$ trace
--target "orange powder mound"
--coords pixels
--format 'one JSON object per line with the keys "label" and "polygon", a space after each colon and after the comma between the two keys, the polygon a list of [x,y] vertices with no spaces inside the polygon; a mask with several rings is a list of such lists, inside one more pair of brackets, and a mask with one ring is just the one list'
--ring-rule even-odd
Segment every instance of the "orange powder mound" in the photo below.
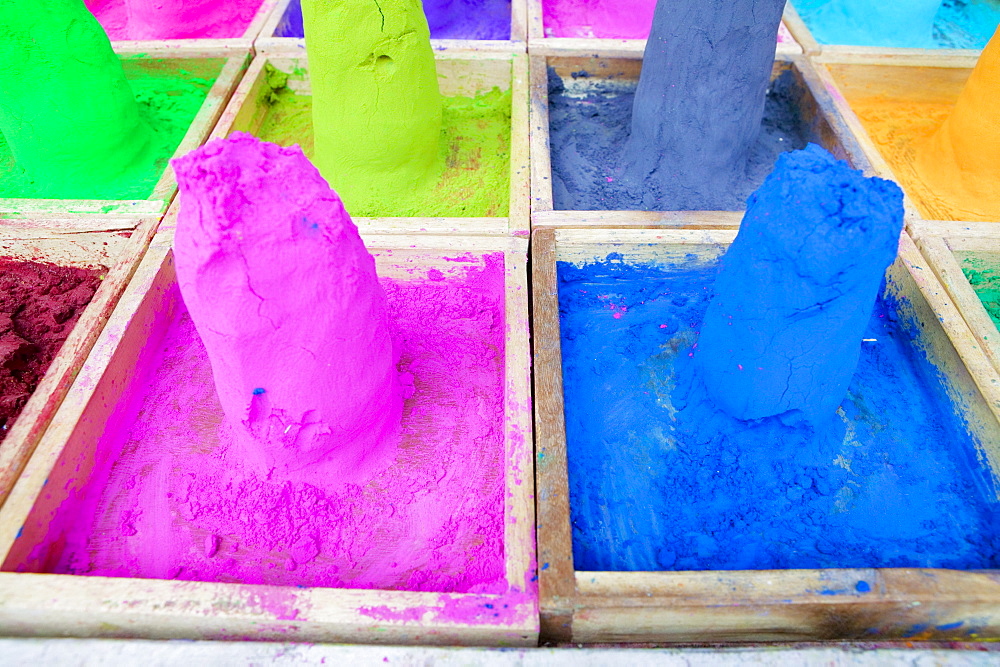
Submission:
{"label": "orange powder mound", "polygon": [[914,167],[921,180],[926,184],[927,194],[951,209],[955,219],[978,221],[1000,221],[1000,115],[997,110],[1000,99],[1000,30],[983,51],[951,114],[931,137],[917,146]]}

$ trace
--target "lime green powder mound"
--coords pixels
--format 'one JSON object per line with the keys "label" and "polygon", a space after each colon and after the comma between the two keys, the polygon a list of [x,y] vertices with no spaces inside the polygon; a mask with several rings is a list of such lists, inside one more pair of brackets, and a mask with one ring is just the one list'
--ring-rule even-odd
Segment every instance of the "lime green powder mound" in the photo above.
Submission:
{"label": "lime green powder mound", "polygon": [[224,63],[222,59],[153,59],[137,56],[121,59],[125,77],[134,95],[139,117],[151,130],[151,158],[137,168],[101,182],[86,181],[81,188],[68,193],[58,184],[32,178],[16,161],[9,145],[0,133],[0,197],[27,198],[132,199],[144,199],[149,197],[202,105]]}
{"label": "lime green powder mound", "polygon": [[995,325],[1000,329],[1000,268],[992,267],[979,258],[967,258],[963,263],[963,272],[985,307]]}
{"label": "lime green powder mound", "polygon": [[[443,98],[443,118],[438,145],[438,161],[443,166],[435,180],[415,189],[394,186],[392,197],[383,197],[366,205],[349,208],[349,214],[359,217],[502,217],[508,215],[509,187],[511,92],[495,89],[472,98],[459,96]],[[268,108],[261,125],[253,133],[262,139],[285,146],[299,144],[310,159],[314,157],[312,113],[312,96],[297,94],[285,86],[286,76],[271,69],[268,80],[271,88],[264,91],[258,103]],[[339,193],[339,187],[336,174],[328,182]]]}
{"label": "lime green powder mound", "polygon": [[350,211],[370,208],[388,192],[416,188],[433,181],[440,168],[437,142],[442,122],[442,108],[427,20],[420,0],[380,0],[341,2],[322,0],[302,0],[302,12],[314,100],[316,165],[327,180],[341,183],[334,186]]}

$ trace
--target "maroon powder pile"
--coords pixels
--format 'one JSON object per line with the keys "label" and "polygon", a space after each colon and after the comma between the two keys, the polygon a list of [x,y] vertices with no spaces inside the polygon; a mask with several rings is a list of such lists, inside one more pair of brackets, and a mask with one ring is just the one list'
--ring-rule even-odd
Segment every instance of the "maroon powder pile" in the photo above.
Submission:
{"label": "maroon powder pile", "polygon": [[4,438],[40,381],[100,284],[106,270],[99,268],[78,268],[0,258],[0,442]]}

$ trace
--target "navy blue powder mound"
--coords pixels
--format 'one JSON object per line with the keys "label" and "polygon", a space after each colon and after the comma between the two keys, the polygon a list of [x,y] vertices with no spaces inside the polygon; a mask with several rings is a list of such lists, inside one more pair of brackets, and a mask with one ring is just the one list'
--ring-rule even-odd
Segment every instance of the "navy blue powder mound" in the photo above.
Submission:
{"label": "navy blue powder mound", "polygon": [[[511,0],[425,0],[423,4],[427,16],[432,39],[510,40]],[[275,37],[303,38],[304,32],[302,13],[300,0],[291,0],[275,31]]]}
{"label": "navy blue powder mound", "polygon": [[[664,202],[658,193],[646,190],[638,191],[623,177],[623,151],[629,137],[635,89],[625,87],[620,81],[604,86],[596,82],[585,96],[568,93],[563,80],[550,68],[549,73],[549,102],[553,200],[555,210],[683,210],[676,202]],[[747,198],[773,169],[776,158],[784,152],[804,148],[809,140],[819,139],[810,135],[797,106],[798,85],[792,72],[786,71],[773,80],[767,93],[760,133],[747,161],[746,179],[730,192],[720,193],[717,200],[695,208],[703,210],[743,210]]]}
{"label": "navy blue powder mound", "polygon": [[675,362],[695,340],[711,294],[717,267],[688,268],[666,265],[632,265],[610,254],[606,261],[580,266],[558,263],[566,423],[575,567],[580,570],[616,571],[920,566],[971,569],[1000,567],[1000,517],[992,480],[975,459],[975,446],[949,402],[937,373],[895,319],[895,308],[879,299],[865,331],[860,361],[838,415],[844,426],[842,441],[791,430],[774,420],[753,428],[734,429],[735,422],[709,404],[689,405],[679,414],[672,402]]}

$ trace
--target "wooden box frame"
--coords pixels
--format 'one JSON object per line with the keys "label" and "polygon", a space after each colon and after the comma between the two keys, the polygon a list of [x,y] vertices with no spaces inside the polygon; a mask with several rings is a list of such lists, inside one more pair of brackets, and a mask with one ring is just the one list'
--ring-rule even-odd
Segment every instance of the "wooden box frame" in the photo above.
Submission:
{"label": "wooden box frame", "polygon": [[261,35],[263,29],[275,6],[281,0],[262,0],[261,4],[251,22],[241,36],[229,38],[207,38],[152,40],[115,40],[111,42],[113,47],[118,52],[120,49],[143,53],[154,52],[163,48],[189,48],[213,50],[222,49],[233,49],[243,52],[250,52],[256,39]]}
{"label": "wooden box frame", "polygon": [[[439,86],[443,95],[468,95],[490,90],[494,86],[511,89],[512,107],[511,119],[508,216],[504,217],[388,217],[378,218],[352,217],[360,229],[407,233],[504,234],[527,236],[529,228],[528,202],[529,184],[528,153],[528,124],[527,57],[522,54],[445,49],[435,52]],[[308,60],[302,51],[263,52],[256,57],[225,111],[210,139],[226,138],[231,131],[242,131],[254,134],[264,119],[260,103],[267,82],[266,65],[289,74],[288,86],[297,93],[309,94]]]}
{"label": "wooden box frame", "polygon": [[[611,78],[637,82],[642,64],[641,55],[622,56],[618,51],[608,54],[597,52],[590,55],[536,55],[532,51],[531,60],[531,207],[532,227],[546,226],[601,227],[671,227],[732,228],[738,226],[744,213],[727,211],[616,211],[554,210],[553,200],[547,69],[551,66],[564,77],[574,72],[587,71],[590,75],[586,81],[598,81]],[[800,100],[800,110],[804,120],[821,139],[822,143],[839,159],[845,159],[855,168],[869,170],[864,154],[805,55],[777,55],[774,66],[773,78],[785,71],[793,71],[804,93]]]}
{"label": "wooden box frame", "polygon": [[[181,41],[181,46],[153,46],[144,49],[141,42],[122,42],[114,51],[121,56],[143,56],[152,59],[221,59],[225,61],[214,83],[173,156],[178,157],[201,145],[213,130],[250,61],[249,46],[231,45],[212,47],[189,45]],[[177,191],[176,178],[168,165],[161,175],[151,194],[145,200],[95,200],[0,198],[0,217],[39,216],[65,217],[80,214],[113,214],[139,217],[162,216]]]}
{"label": "wooden box frame", "polygon": [[1000,267],[1000,224],[979,222],[973,223],[916,221],[911,224],[911,231],[919,248],[950,297],[964,318],[976,341],[995,368],[994,381],[1000,387],[1000,332],[964,274],[958,256],[962,253],[987,253],[995,256]]}
{"label": "wooden box frame", "polygon": [[[598,53],[609,58],[624,58],[642,56],[647,39],[590,38],[546,37],[544,29],[544,20],[543,3],[547,0],[527,0],[529,51],[531,55],[572,55]],[[775,53],[785,55],[800,54],[804,51],[789,23],[790,13],[797,19],[797,14],[786,4]],[[780,37],[788,37],[784,41]]]}
{"label": "wooden box frame", "polygon": [[[883,77],[892,87],[919,90],[927,85],[926,68],[941,70],[940,76],[953,76],[967,79],[978,59],[979,51],[903,49],[826,48],[812,59],[817,75],[833,100],[836,107],[876,175],[899,182],[885,157],[870,136],[849,102],[844,90],[854,86],[870,87],[872,81]],[[921,219],[933,219],[937,216],[925,215],[904,188],[904,204],[908,223]],[[835,75],[831,67],[840,67],[842,73],[850,70],[851,82]]]}
{"label": "wooden box frame", "polygon": [[106,266],[108,272],[22,411],[0,444],[0,508],[4,502],[51,422],[143,255],[158,222],[156,218],[141,220],[111,216],[82,218],[0,220],[0,257],[46,262],[69,266]]}
{"label": "wooden box frame", "polygon": [[[435,51],[459,48],[480,51],[506,53],[525,53],[527,48],[527,11],[526,0],[511,0],[511,36],[509,40],[431,39],[431,44]],[[264,24],[254,44],[258,52],[287,51],[296,49],[305,50],[305,38],[278,37],[275,33],[292,0],[279,0]]]}
{"label": "wooden box frame", "polygon": [[[824,640],[963,639],[1000,636],[1000,574],[996,571],[961,571],[938,569],[843,569],[671,572],[579,572],[574,570],[568,488],[556,261],[567,258],[577,260],[602,257],[612,250],[632,259],[639,257],[657,258],[669,245],[691,253],[710,245],[715,253],[735,237],[736,230],[679,230],[539,228],[532,235],[533,312],[535,371],[537,522],[542,640],[553,642],[601,642],[702,643]],[[1000,462],[1000,390],[974,374],[987,363],[962,320],[909,237],[902,235],[899,256],[888,272],[911,299],[921,326],[922,340],[932,346],[939,366],[970,401],[969,414],[995,472]],[[871,592],[854,594],[856,581],[868,581]],[[844,589],[850,594],[822,595],[828,589]]]}
{"label": "wooden box frame", "polygon": [[[61,636],[169,639],[230,639],[401,644],[530,646],[537,644],[538,616],[533,523],[534,510],[527,273],[527,239],[492,237],[369,235],[365,241],[375,254],[390,249],[397,257],[425,253],[504,252],[506,277],[505,426],[505,572],[510,594],[461,594],[270,586],[0,572],[0,634],[15,636]],[[55,419],[0,513],[0,560],[7,559],[61,457],[84,454],[94,443],[119,396],[124,392],[164,290],[174,281],[170,230],[156,237]],[[447,617],[449,608],[490,609],[483,617],[460,621]],[[498,621],[491,610],[509,606]]]}

